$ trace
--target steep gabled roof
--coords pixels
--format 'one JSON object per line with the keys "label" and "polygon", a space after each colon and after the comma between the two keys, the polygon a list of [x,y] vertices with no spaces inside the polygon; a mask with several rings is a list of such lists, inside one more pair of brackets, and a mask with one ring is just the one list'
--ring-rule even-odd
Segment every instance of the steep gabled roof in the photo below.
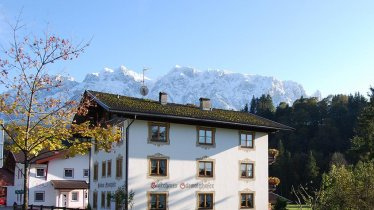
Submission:
{"label": "steep gabled roof", "polygon": [[[63,156],[68,152],[64,150],[58,151],[51,151],[43,150],[40,155],[33,157],[31,163],[35,163],[39,164],[44,163],[55,158],[63,157]],[[14,153],[15,161],[18,163],[22,163],[25,161],[25,157],[23,153],[21,152],[17,153]]]}
{"label": "steep gabled roof", "polygon": [[293,128],[287,126],[249,113],[236,111],[219,109],[203,110],[193,105],[185,105],[173,103],[169,103],[163,105],[157,101],[124,96],[88,90],[84,94],[91,98],[99,105],[109,112],[131,116],[132,115],[137,117],[137,119],[143,118],[144,119],[150,119],[188,124],[212,125],[212,126],[232,128],[247,129],[253,129],[262,130],[270,132],[280,130],[293,130]]}

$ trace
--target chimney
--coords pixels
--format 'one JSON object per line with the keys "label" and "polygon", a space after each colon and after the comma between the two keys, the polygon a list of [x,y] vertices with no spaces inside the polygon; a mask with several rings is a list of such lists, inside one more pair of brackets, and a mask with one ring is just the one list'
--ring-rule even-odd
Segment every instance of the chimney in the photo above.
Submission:
{"label": "chimney", "polygon": [[165,105],[167,104],[167,93],[163,92],[159,92],[159,100],[160,104]]}
{"label": "chimney", "polygon": [[209,98],[201,98],[199,99],[200,101],[200,109],[205,110],[211,110],[211,103]]}

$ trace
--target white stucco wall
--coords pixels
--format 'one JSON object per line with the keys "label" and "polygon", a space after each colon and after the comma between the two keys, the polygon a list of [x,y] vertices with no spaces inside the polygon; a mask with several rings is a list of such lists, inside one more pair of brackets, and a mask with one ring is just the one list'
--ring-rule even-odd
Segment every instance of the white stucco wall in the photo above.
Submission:
{"label": "white stucco wall", "polygon": [[[148,126],[147,121],[136,120],[130,127],[129,168],[129,189],[135,192],[134,206],[133,210],[146,210],[148,201],[147,193],[153,191],[168,192],[168,209],[173,210],[186,210],[197,209],[197,191],[213,192],[214,196],[215,210],[228,210],[239,209],[239,193],[242,191],[255,193],[255,209],[262,210],[268,208],[268,137],[266,133],[256,132],[255,141],[255,149],[249,150],[239,149],[239,130],[216,128],[215,139],[216,147],[207,149],[196,146],[196,141],[197,135],[196,126],[177,124],[170,124],[170,144],[158,146],[152,144],[148,144]],[[98,160],[99,166],[99,181],[91,184],[92,191],[96,190],[98,193],[98,206],[100,210],[101,196],[101,191],[108,191],[115,190],[115,188],[98,188],[98,183],[110,183],[115,182],[118,187],[120,183],[124,183],[124,180],[115,179],[115,157],[121,153],[125,158],[125,149],[123,145],[120,147],[114,147],[111,153],[98,152],[93,155],[92,163]],[[160,180],[148,177],[148,156],[157,155],[161,155],[169,157],[169,175],[167,179]],[[203,181],[197,177],[197,159],[206,157],[215,161],[215,173],[214,178]],[[249,161],[255,164],[254,173],[254,178],[250,180],[243,180],[239,178],[239,171],[240,161]],[[101,178],[101,162],[108,159],[112,159],[112,178]],[[202,183],[211,187],[203,189],[181,189],[181,183],[187,184]],[[167,189],[163,188],[151,188],[152,182],[159,183],[176,184],[176,188]]]}
{"label": "white stucco wall", "polygon": [[22,174],[23,170],[23,164],[17,163],[16,164],[16,165],[14,173],[14,186],[10,187],[7,188],[7,204],[8,206],[12,206],[14,202],[21,204],[23,200],[22,201],[19,195],[17,198],[17,195],[15,193],[16,190],[22,190],[23,188],[23,178]]}
{"label": "white stucco wall", "polygon": [[[125,151],[126,149],[125,136],[123,136],[123,141],[120,143],[114,143],[110,152],[100,151],[95,151],[93,147],[91,149],[91,158],[90,175],[91,173],[90,180],[90,184],[89,201],[92,207],[93,192],[97,191],[98,195],[98,204],[99,210],[101,207],[101,192],[105,192],[105,193],[109,192],[114,193],[117,189],[125,184],[125,173],[126,169],[125,162]],[[107,164],[107,160],[111,160],[112,168],[110,177],[106,176],[102,178],[102,163],[104,160]],[[123,159],[122,174],[122,178],[116,178],[116,160],[120,157],[124,158]],[[93,180],[94,174],[94,164],[98,162],[98,181]],[[129,122],[125,121],[123,124],[123,127],[126,128]],[[114,202],[110,203],[113,210],[115,206]]]}

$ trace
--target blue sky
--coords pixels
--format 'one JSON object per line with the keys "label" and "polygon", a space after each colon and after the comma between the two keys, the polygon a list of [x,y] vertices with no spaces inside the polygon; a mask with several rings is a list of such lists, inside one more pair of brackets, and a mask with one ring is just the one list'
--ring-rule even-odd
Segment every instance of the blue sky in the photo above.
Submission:
{"label": "blue sky", "polygon": [[374,0],[356,0],[315,0],[311,1],[301,0],[243,0],[239,1],[233,0],[222,1],[218,0],[184,0],[172,1],[168,0],[108,1],[69,0],[59,1],[42,0],[34,1],[2,0],[0,4],[0,44],[9,40],[7,22],[12,22],[22,9],[22,21],[27,24],[27,29],[34,33],[47,30],[76,41],[92,39],[91,45],[78,60],[55,67],[67,72],[78,80],[82,80],[87,73],[99,71],[105,67],[116,68],[121,65],[140,72],[144,65],[153,69],[147,73],[152,79],[165,74],[175,65],[188,66],[201,70],[212,69],[223,69],[237,72],[270,76],[283,80],[292,80],[301,83],[310,95],[318,88],[323,95],[360,92],[366,95],[370,86],[374,86]]}

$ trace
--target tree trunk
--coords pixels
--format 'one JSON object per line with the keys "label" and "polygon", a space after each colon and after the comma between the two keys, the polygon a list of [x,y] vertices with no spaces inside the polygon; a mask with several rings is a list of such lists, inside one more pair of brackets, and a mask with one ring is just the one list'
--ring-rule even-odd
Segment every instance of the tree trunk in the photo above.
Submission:
{"label": "tree trunk", "polygon": [[24,177],[23,193],[24,191],[23,202],[23,210],[27,210],[28,209],[29,193],[29,172],[28,174],[29,168],[29,161],[28,161],[25,156],[26,161],[25,159],[24,164],[24,169],[23,173]]}

